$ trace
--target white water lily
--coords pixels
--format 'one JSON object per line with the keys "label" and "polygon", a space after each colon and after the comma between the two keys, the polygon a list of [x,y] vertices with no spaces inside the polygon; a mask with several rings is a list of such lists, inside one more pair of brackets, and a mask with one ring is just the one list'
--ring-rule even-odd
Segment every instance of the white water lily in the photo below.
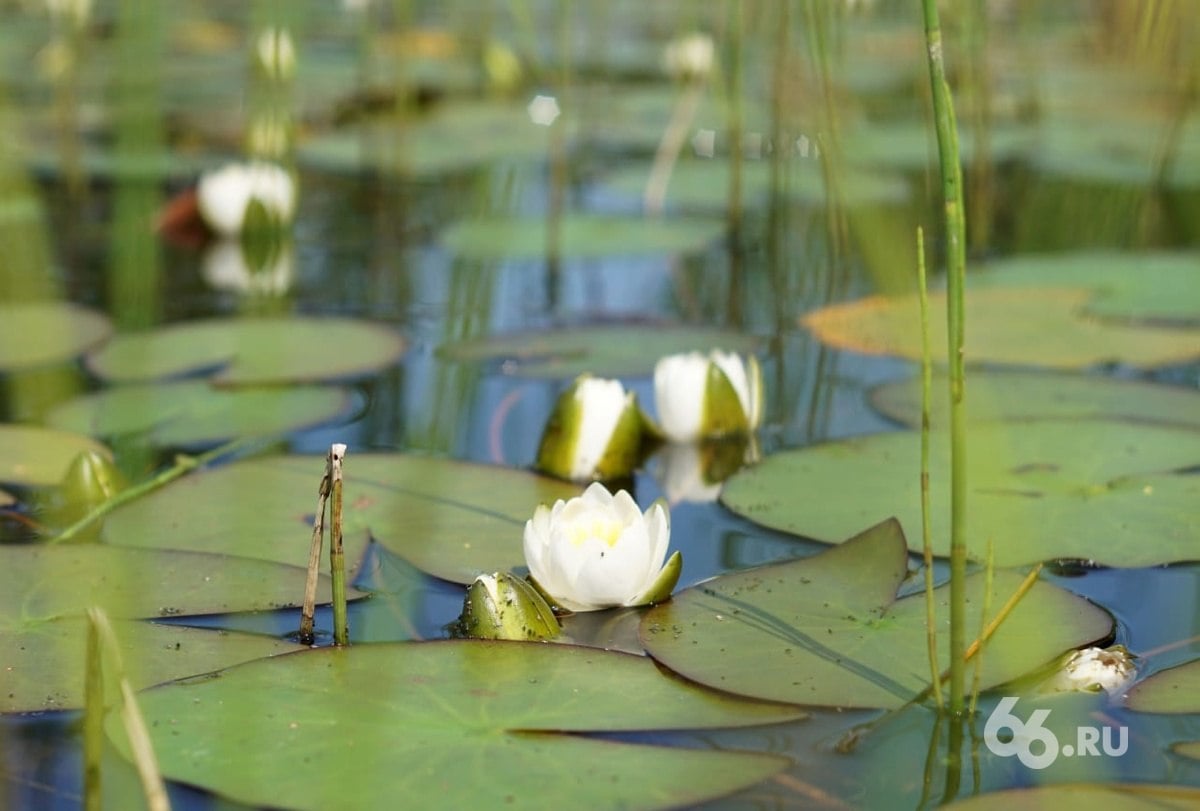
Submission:
{"label": "white water lily", "polygon": [[197,205],[206,224],[220,236],[237,237],[244,228],[247,211],[252,200],[258,200],[269,217],[280,225],[290,224],[294,216],[296,203],[296,186],[290,174],[278,165],[262,162],[253,162],[248,164],[234,163],[202,176],[197,187]]}
{"label": "white water lily", "polygon": [[586,374],[580,376],[559,398],[543,432],[537,458],[537,468],[552,475],[573,481],[606,480],[628,476],[636,465],[640,445],[642,424],[633,392],[627,392],[620,381],[592,377]]}
{"label": "white water lily", "polygon": [[534,583],[552,602],[571,611],[582,612],[620,606],[638,606],[667,600],[679,577],[683,557],[677,550],[664,565],[670,534],[669,512],[664,504],[658,501],[643,513],[626,490],[611,494],[602,484],[594,483],[580,496],[567,501],[559,500],[551,507],[540,505],[524,528],[524,555]]}
{"label": "white water lily", "polygon": [[279,295],[288,291],[294,282],[295,266],[292,248],[289,243],[282,244],[277,251],[268,257],[265,266],[253,269],[247,260],[245,248],[240,241],[222,239],[206,247],[202,263],[202,278],[213,288],[242,294]]}
{"label": "white water lily", "polygon": [[761,370],[755,357],[713,350],[707,357],[698,352],[672,355],[661,358],[656,365],[654,375],[655,400],[661,430],[671,441],[683,443],[709,438],[750,434],[761,424],[763,399]]}
{"label": "white water lily", "polygon": [[713,71],[715,47],[712,37],[703,33],[692,33],[680,37],[672,41],[666,46],[663,56],[663,67],[668,75],[687,81],[704,79]]}
{"label": "white water lily", "polygon": [[1132,656],[1123,645],[1115,645],[1109,648],[1090,647],[1073,652],[1064,657],[1061,667],[1048,684],[1050,691],[1069,692],[1098,692],[1102,690],[1110,694],[1118,692],[1135,676],[1136,668]]}

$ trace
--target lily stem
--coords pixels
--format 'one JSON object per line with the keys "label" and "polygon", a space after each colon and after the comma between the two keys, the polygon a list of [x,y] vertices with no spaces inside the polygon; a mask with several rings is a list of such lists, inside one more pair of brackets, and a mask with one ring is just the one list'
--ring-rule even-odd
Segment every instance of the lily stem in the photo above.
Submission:
{"label": "lily stem", "polygon": [[150,479],[120,492],[98,505],[74,523],[55,536],[49,539],[48,543],[61,543],[72,540],[92,525],[120,506],[133,501],[185,475],[193,470],[204,466],[222,457],[233,454],[262,440],[241,438],[229,442],[198,456],[177,455],[173,465]]}

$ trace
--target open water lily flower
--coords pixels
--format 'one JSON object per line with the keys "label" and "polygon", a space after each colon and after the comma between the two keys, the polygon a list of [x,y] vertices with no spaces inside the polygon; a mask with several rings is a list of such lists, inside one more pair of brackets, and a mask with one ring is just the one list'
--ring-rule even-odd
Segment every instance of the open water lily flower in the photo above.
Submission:
{"label": "open water lily flower", "polygon": [[572,481],[609,480],[628,476],[637,464],[641,441],[642,421],[633,392],[627,392],[620,381],[597,378],[585,374],[580,376],[559,398],[543,432],[537,457],[537,467],[546,473]]}
{"label": "open water lily flower", "polygon": [[540,505],[524,528],[524,555],[535,585],[557,605],[575,612],[592,611],[613,607],[646,605],[667,600],[678,580],[683,560],[678,550],[664,563],[670,535],[669,513],[663,502],[657,502],[643,513],[626,490],[611,494],[602,484],[594,483],[580,496],[567,501],[559,500],[551,507]]}
{"label": "open water lily flower", "polygon": [[296,187],[291,175],[279,166],[264,162],[255,162],[246,164],[234,163],[202,176],[197,187],[197,206],[206,224],[221,237],[236,237],[242,233],[252,201],[257,201],[268,218],[279,226],[290,224],[294,216],[296,203]]}
{"label": "open water lily flower", "polygon": [[670,441],[683,443],[704,439],[751,434],[761,424],[763,395],[761,369],[753,354],[745,358],[735,353],[713,350],[708,356],[695,352],[665,356],[657,362],[654,373],[655,400],[661,429]]}

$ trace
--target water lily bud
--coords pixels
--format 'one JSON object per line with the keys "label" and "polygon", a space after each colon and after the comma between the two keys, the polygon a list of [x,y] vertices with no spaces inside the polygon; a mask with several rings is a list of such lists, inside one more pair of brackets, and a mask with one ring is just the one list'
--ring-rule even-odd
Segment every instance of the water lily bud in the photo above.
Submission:
{"label": "water lily bud", "polygon": [[706,357],[698,352],[673,355],[661,358],[656,365],[654,375],[655,399],[661,430],[671,441],[684,443],[698,440],[751,434],[761,424],[763,395],[761,370],[756,358],[751,355],[744,359],[737,354],[714,350]]}
{"label": "water lily bud", "polygon": [[673,40],[665,48],[663,58],[663,68],[669,76],[687,81],[696,81],[706,79],[713,69],[715,48],[713,40],[709,35],[701,33],[692,33]]}
{"label": "water lily bud", "polygon": [[560,632],[560,626],[550,607],[538,592],[526,581],[509,572],[479,575],[468,589],[459,623],[459,627],[463,635],[478,639],[539,640],[552,638]]}
{"label": "water lily bud", "polygon": [[1132,656],[1123,645],[1115,645],[1107,649],[1092,647],[1072,652],[1064,657],[1060,669],[1046,684],[1050,692],[1098,692],[1102,690],[1110,694],[1118,692],[1135,676],[1136,668]]}
{"label": "water lily bud", "polygon": [[259,67],[269,76],[278,81],[290,79],[295,73],[296,61],[294,44],[287,29],[279,28],[267,28],[258,36],[255,51]]}
{"label": "water lily bud", "polygon": [[641,441],[642,421],[633,392],[627,392],[619,381],[595,378],[585,374],[580,376],[559,398],[543,432],[537,457],[537,467],[546,473],[572,481],[609,480],[628,476],[637,464]]}
{"label": "water lily bud", "polygon": [[526,562],[539,590],[549,595],[556,604],[576,613],[620,606],[633,607],[667,600],[678,581],[682,565],[682,555],[677,551],[664,564],[670,536],[669,511],[660,500],[643,513],[626,490],[611,494],[602,484],[594,483],[580,496],[567,501],[559,500],[551,507],[540,505],[524,528],[524,551]]}
{"label": "water lily bud", "polygon": [[61,483],[61,487],[66,503],[85,512],[113,497],[127,487],[127,481],[110,458],[94,450],[86,450],[77,454],[72,461]]}
{"label": "water lily bud", "polygon": [[231,164],[201,177],[197,189],[197,203],[201,215],[208,226],[219,235],[227,237],[239,236],[247,225],[247,213],[252,200],[257,200],[271,220],[281,227],[290,225],[294,216],[296,203],[296,187],[291,175],[279,166],[263,162],[254,162],[247,164]]}

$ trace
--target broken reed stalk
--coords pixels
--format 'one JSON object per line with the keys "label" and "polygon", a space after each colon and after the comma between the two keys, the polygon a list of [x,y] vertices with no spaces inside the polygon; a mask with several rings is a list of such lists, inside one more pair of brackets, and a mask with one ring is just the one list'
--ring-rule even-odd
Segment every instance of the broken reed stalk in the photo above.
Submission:
{"label": "broken reed stalk", "polygon": [[177,455],[173,465],[150,479],[120,492],[98,505],[74,523],[52,538],[48,539],[48,543],[62,543],[73,539],[93,524],[120,506],[133,501],[217,459],[237,452],[262,440],[241,438],[227,443],[198,456]]}
{"label": "broken reed stalk", "polygon": [[[986,554],[984,595],[982,602],[980,621],[980,627],[986,630],[988,617],[991,611],[994,581],[994,545],[993,538],[989,536],[987,541]],[[974,660],[973,681],[970,696],[968,713],[972,718],[975,714],[981,689],[981,684],[983,661],[983,654],[986,644],[986,640],[979,643],[979,653]]]}
{"label": "broken reed stalk", "polygon": [[333,606],[334,644],[338,646],[349,645],[343,541],[343,462],[347,446],[343,444],[333,444],[330,451],[331,471],[331,533],[330,556]]}
{"label": "broken reed stalk", "polygon": [[920,485],[922,521],[926,633],[932,690],[939,714],[944,708],[937,654],[936,607],[934,588],[929,465],[930,451],[932,370],[931,351],[929,337],[928,297],[923,230],[919,225],[917,231],[918,281],[920,308],[920,324],[922,340],[922,358],[921,377],[922,385]]}
{"label": "broken reed stalk", "polygon": [[141,782],[146,806],[151,811],[170,811],[170,804],[145,721],[138,706],[134,690],[125,673],[121,653],[115,632],[106,614],[102,609],[94,607],[87,610],[88,626],[85,697],[84,736],[84,807],[89,811],[101,808],[101,775],[100,766],[103,747],[103,723],[105,707],[102,654],[106,652],[112,670],[111,675],[118,685],[122,701],[120,713],[134,764]]}
{"label": "broken reed stalk", "polygon": [[964,339],[965,230],[961,165],[952,97],[945,76],[942,39],[936,0],[922,0],[928,65],[935,118],[940,168],[947,249],[947,302],[949,394],[951,505],[950,572],[950,712],[960,715],[965,710],[966,576],[967,561],[966,526],[966,425],[964,407],[963,343]]}
{"label": "broken reed stalk", "polygon": [[703,97],[706,85],[702,79],[688,78],[682,92],[672,111],[672,115],[657,148],[652,166],[643,194],[643,210],[647,215],[658,216],[662,214],[669,181]]}
{"label": "broken reed stalk", "polygon": [[1037,563],[991,621],[984,627],[979,636],[966,650],[964,656],[964,661],[968,661],[978,653],[983,645],[987,643],[1015,608],[1020,601],[1036,582],[1045,564]]}
{"label": "broken reed stalk", "polygon": [[314,519],[309,554],[300,628],[298,637],[300,644],[311,645],[315,643],[314,623],[316,596],[324,532],[324,523],[331,487],[332,465],[331,455],[327,454],[324,472],[319,485],[318,505]]}

